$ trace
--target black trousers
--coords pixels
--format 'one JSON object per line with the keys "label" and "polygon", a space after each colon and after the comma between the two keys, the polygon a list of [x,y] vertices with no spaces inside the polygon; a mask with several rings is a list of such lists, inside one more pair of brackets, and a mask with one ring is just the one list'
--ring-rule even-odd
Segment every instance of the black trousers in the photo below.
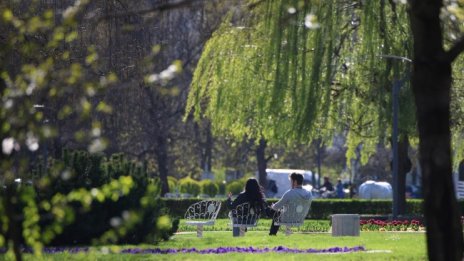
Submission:
{"label": "black trousers", "polygon": [[276,235],[280,227],[279,225],[275,225],[274,222],[275,222],[273,218],[278,211],[275,210],[269,207],[267,208],[266,209],[266,215],[272,219],[271,227],[270,228],[269,235]]}

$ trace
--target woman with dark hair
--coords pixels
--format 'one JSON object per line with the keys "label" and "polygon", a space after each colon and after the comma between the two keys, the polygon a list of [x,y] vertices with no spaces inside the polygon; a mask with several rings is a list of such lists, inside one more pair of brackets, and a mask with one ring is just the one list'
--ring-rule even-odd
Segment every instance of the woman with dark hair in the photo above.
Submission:
{"label": "woman with dark hair", "polygon": [[[244,191],[239,194],[236,199],[232,201],[231,197],[233,193],[229,192],[228,197],[226,204],[229,209],[235,209],[239,205],[245,203],[249,203],[254,209],[260,213],[265,210],[267,205],[264,199],[264,195],[262,191],[261,187],[258,182],[255,178],[249,178],[246,183]],[[233,236],[239,236],[239,228],[234,226],[233,231]]]}

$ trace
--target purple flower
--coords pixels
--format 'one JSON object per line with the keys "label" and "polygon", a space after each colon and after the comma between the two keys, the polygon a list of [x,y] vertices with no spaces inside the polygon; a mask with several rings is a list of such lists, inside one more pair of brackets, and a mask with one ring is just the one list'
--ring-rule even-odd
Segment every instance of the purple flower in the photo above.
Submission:
{"label": "purple flower", "polygon": [[267,247],[263,248],[256,248],[251,246],[249,247],[223,247],[203,249],[199,250],[195,248],[185,249],[186,248],[178,249],[146,249],[142,251],[139,249],[125,249],[120,252],[125,253],[129,253],[133,254],[144,253],[163,254],[186,253],[209,254],[215,254],[238,253],[265,253],[269,252],[286,253],[339,253],[348,252],[365,251],[364,247],[360,246],[352,247],[335,247],[324,249],[296,249],[288,248],[284,246],[277,246],[271,249]]}
{"label": "purple flower", "polygon": [[[323,249],[312,249],[314,248],[304,249],[290,248],[283,246],[277,246],[273,248],[266,247],[262,248],[258,248],[251,246],[249,247],[223,247],[202,249],[190,248],[182,248],[178,249],[170,248],[165,249],[157,248],[146,249],[136,248],[129,248],[121,250],[120,253],[131,254],[167,254],[186,253],[209,254],[243,253],[266,253],[270,252],[283,253],[337,253],[350,252],[365,251],[364,246],[346,247],[335,247]],[[43,253],[50,254],[67,252],[70,253],[84,253],[89,251],[89,247],[47,247],[43,249]],[[32,248],[22,248],[22,253],[32,253]],[[6,249],[4,248],[0,248],[0,253],[5,253]]]}

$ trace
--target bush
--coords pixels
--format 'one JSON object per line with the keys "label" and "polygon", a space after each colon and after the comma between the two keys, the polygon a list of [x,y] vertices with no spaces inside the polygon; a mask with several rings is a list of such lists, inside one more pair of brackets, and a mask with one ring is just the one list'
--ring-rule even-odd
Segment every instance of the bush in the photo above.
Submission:
{"label": "bush", "polygon": [[[80,244],[87,245],[93,243],[115,243],[136,244],[144,242],[152,243],[169,237],[172,233],[170,224],[164,225],[171,222],[163,203],[159,198],[160,187],[158,182],[148,178],[146,167],[142,164],[129,160],[122,154],[115,154],[108,158],[103,156],[80,151],[65,151],[62,160],[58,159],[53,160],[49,169],[42,169],[34,176],[47,178],[49,186],[40,186],[41,182],[34,182],[37,202],[50,201],[59,192],[63,195],[79,190],[83,197],[94,198],[90,203],[90,208],[86,210],[79,201],[71,202],[66,214],[70,220],[74,219],[72,223],[62,228],[62,233],[56,236],[49,244],[60,245]],[[116,180],[124,177],[130,177],[132,185],[126,193],[113,193],[106,201],[99,192],[103,186],[114,187]],[[53,220],[46,219],[39,221],[42,229],[53,224]],[[54,172],[58,169],[63,169],[63,173],[69,173],[65,179],[63,175],[57,176]],[[46,209],[39,209],[43,217],[47,216]],[[160,218],[165,222],[163,227],[158,226]],[[78,218],[73,218],[72,209]]]}
{"label": "bush", "polygon": [[216,185],[218,186],[218,194],[225,195],[226,193],[226,187],[225,183],[224,183],[221,181],[216,181]]}
{"label": "bush", "polygon": [[[360,214],[362,218],[366,216],[384,216],[388,218],[388,215],[391,215],[392,207],[392,200],[373,200],[351,199],[313,199],[309,213],[309,219],[330,219],[330,215],[335,214]],[[188,207],[193,204],[200,201],[199,199],[163,199],[170,214],[174,217],[183,217]],[[407,210],[406,215],[420,220],[420,216],[422,216],[422,200],[416,199],[408,199],[406,204]],[[225,204],[226,199],[224,199],[219,213],[218,218],[228,218],[228,210]],[[278,200],[273,199],[271,200],[266,200],[268,204],[274,203]],[[464,207],[464,201],[461,201],[461,207]],[[265,215],[260,218],[267,218]]]}
{"label": "bush", "polygon": [[176,192],[176,191],[178,188],[178,181],[175,177],[169,176],[167,177],[168,181],[169,191],[172,193]]}
{"label": "bush", "polygon": [[189,177],[187,177],[179,180],[179,189],[181,193],[186,193],[196,196],[201,192],[201,187],[199,182]]}
{"label": "bush", "polygon": [[226,185],[226,194],[230,192],[235,195],[238,194],[244,190],[245,184],[246,183],[241,180],[236,180]]}
{"label": "bush", "polygon": [[219,189],[217,184],[210,180],[203,180],[200,182],[201,186],[201,190],[203,194],[206,194],[212,197],[213,197],[217,194],[218,194]]}

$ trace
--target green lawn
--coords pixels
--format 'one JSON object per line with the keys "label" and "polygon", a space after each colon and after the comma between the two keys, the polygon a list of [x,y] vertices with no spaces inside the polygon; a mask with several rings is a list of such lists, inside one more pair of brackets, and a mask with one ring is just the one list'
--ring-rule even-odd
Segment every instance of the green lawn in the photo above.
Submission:
{"label": "green lawn", "polygon": [[[168,242],[161,242],[158,246],[149,245],[109,247],[100,248],[96,247],[90,254],[62,254],[44,255],[43,260],[106,260],[110,261],[127,260],[200,260],[204,261],[221,259],[226,260],[320,260],[368,260],[426,260],[425,233],[421,232],[361,232],[360,237],[332,237],[330,233],[295,233],[290,236],[286,236],[281,232],[275,237],[267,236],[267,228],[263,225],[257,230],[249,230],[244,237],[232,237],[232,231],[205,231],[202,238],[197,238],[193,228],[184,228],[193,232],[184,232],[176,234]],[[189,248],[204,249],[222,247],[249,247],[260,248],[282,246],[290,248],[306,249],[310,248],[321,249],[336,247],[347,247],[362,246],[367,250],[363,252],[332,254],[300,254],[278,253],[252,253],[204,254],[124,254],[118,253],[121,249],[134,248],[157,248],[166,249]],[[225,229],[226,221],[219,221],[218,230]],[[39,260],[27,254],[25,260]],[[7,258],[0,255],[0,259]],[[105,254],[102,252],[110,252]]]}
{"label": "green lawn", "polygon": [[[306,220],[302,226],[296,228],[292,228],[293,231],[298,232],[328,232],[330,228],[329,220]],[[230,221],[229,219],[218,219],[213,226],[205,226],[203,231],[232,231],[230,224],[229,226]],[[257,227],[253,228],[253,230],[262,231],[268,231],[271,223],[271,219],[260,219],[258,223]],[[181,220],[179,225],[178,232],[191,231],[195,231],[195,227],[185,225],[185,220]]]}

